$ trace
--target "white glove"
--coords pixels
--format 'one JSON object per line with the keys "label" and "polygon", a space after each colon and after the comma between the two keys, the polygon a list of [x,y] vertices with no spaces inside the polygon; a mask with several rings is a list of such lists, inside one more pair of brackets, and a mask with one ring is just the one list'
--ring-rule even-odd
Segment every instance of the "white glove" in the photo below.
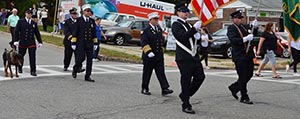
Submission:
{"label": "white glove", "polygon": [[252,41],[253,39],[253,34],[250,34],[244,37],[243,38],[243,42]]}
{"label": "white glove", "polygon": [[152,52],[151,51],[148,55],[149,58],[151,58],[155,56],[156,55]]}
{"label": "white glove", "polygon": [[202,21],[198,21],[193,25],[196,30],[200,29],[202,24]]}
{"label": "white glove", "polygon": [[19,42],[15,42],[13,43],[15,46],[19,46]]}
{"label": "white glove", "polygon": [[98,45],[94,45],[94,49],[95,51],[98,47]]}
{"label": "white glove", "polygon": [[252,23],[253,27],[256,27],[254,28],[258,27],[258,21],[255,19]]}
{"label": "white glove", "polygon": [[74,50],[76,50],[76,45],[72,45],[71,48]]}
{"label": "white glove", "polygon": [[43,45],[44,44],[40,43],[38,44],[38,48],[42,47]]}
{"label": "white glove", "polygon": [[201,38],[201,34],[198,32],[194,34],[194,38],[197,40],[200,40]]}

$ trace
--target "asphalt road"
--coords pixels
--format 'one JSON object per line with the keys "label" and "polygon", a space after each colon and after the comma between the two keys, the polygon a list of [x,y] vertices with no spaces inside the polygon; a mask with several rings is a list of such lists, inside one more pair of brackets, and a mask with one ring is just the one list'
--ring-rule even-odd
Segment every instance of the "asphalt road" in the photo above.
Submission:
{"label": "asphalt road", "polygon": [[[44,43],[43,47],[37,50],[37,77],[33,77],[29,75],[28,62],[27,58],[25,62],[24,73],[18,78],[11,79],[3,77],[3,65],[0,63],[0,119],[299,119],[300,117],[300,92],[299,88],[300,82],[299,77],[295,77],[290,73],[279,72],[284,79],[272,79],[270,71],[263,71],[264,77],[254,77],[249,84],[249,92],[250,98],[254,101],[255,105],[247,105],[240,103],[231,96],[227,88],[228,85],[236,79],[236,74],[234,70],[205,70],[206,75],[206,79],[198,92],[191,99],[192,105],[196,112],[195,116],[187,114],[181,112],[181,103],[178,97],[180,91],[179,76],[178,68],[166,67],[167,77],[171,87],[175,92],[168,96],[161,96],[160,87],[155,76],[153,75],[150,85],[151,96],[147,96],[140,93],[142,65],[112,62],[98,62],[94,63],[92,78],[97,81],[93,83],[83,81],[84,74],[80,74],[76,80],[71,77],[71,71],[65,72],[62,71],[62,62],[63,50]],[[6,47],[10,37],[8,34],[0,32],[0,52]]]}

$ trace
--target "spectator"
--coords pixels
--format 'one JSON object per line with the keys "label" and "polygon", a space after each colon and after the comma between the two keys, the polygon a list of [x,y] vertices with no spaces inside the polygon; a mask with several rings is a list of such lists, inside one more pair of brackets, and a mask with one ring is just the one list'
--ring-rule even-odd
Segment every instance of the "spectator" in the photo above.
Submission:
{"label": "spectator", "polygon": [[106,39],[106,37],[101,29],[100,22],[101,24],[101,18],[97,17],[95,23],[96,21],[96,34],[98,42],[98,46],[100,46],[94,51],[93,56],[93,60],[94,62],[98,62],[99,60],[98,56],[100,48],[101,36],[105,37],[103,38]]}
{"label": "spectator", "polygon": [[280,44],[278,40],[277,39],[276,35],[273,31],[273,24],[274,23],[270,22],[266,25],[265,31],[263,32],[258,45],[257,55],[260,55],[261,51],[265,52],[264,58],[258,68],[255,74],[257,76],[262,76],[261,73],[261,71],[269,61],[270,61],[272,68],[273,74],[273,78],[282,78],[276,71],[276,63],[275,52],[277,48],[277,44]]}
{"label": "spectator", "polygon": [[1,24],[4,25],[5,25],[7,16],[7,12],[5,8],[2,8],[1,11],[1,20],[2,20]]}
{"label": "spectator", "polygon": [[293,60],[292,64],[291,62],[287,68],[286,66],[286,72],[288,72],[290,67],[292,67],[293,65],[294,76],[299,76],[299,74],[297,74],[297,65],[300,61],[300,44],[299,40],[298,42],[292,39],[290,35],[289,34],[288,43],[288,49],[290,54],[292,55]]}
{"label": "spectator", "polygon": [[18,10],[14,8],[12,11],[13,14],[8,17],[7,24],[7,29],[10,34],[11,32],[11,35],[12,39],[10,43],[9,43],[12,48],[13,46],[14,32],[14,30],[16,26],[19,19],[19,16],[17,14]]}
{"label": "spectator", "polygon": [[58,30],[60,34],[62,34],[63,26],[65,22],[65,16],[64,11],[61,7],[59,10],[59,14],[58,18],[59,22],[58,27],[59,30]]}
{"label": "spectator", "polygon": [[209,33],[207,28],[205,26],[203,29],[202,27],[201,34],[202,34],[201,37],[201,44],[200,49],[201,47],[200,53],[201,51],[202,57],[201,56],[200,61],[205,60],[206,69],[210,69],[208,65],[208,50],[210,42],[214,41],[213,40],[210,34]]}
{"label": "spectator", "polygon": [[36,8],[36,4],[33,4],[32,9],[33,15],[32,13],[32,18],[34,22],[38,23],[38,18],[37,13],[38,9]]}
{"label": "spectator", "polygon": [[45,31],[46,33],[47,29],[47,21],[48,15],[48,11],[45,6],[44,6],[40,14],[40,18],[42,21],[43,27],[43,31]]}

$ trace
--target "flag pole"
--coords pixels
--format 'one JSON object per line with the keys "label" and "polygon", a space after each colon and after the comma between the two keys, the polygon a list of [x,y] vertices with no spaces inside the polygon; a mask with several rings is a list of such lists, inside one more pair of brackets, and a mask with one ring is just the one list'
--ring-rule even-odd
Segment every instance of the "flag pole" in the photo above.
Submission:
{"label": "flag pole", "polygon": [[[200,14],[199,12],[199,17],[198,17],[201,22],[202,13],[203,13],[204,0],[202,0]],[[194,52],[196,52],[197,46],[197,39],[195,39],[194,47],[193,51],[194,49]]]}
{"label": "flag pole", "polygon": [[58,4],[58,0],[56,0],[55,7],[54,17],[53,24],[53,32],[55,29],[55,27],[57,15]]}
{"label": "flag pole", "polygon": [[[256,20],[258,16],[258,14],[260,10],[262,0],[259,0],[259,3],[256,14],[255,19]],[[251,41],[249,41],[247,45],[246,52],[247,55],[251,44]],[[253,34],[254,30],[254,25],[253,25],[251,30],[251,34]]]}

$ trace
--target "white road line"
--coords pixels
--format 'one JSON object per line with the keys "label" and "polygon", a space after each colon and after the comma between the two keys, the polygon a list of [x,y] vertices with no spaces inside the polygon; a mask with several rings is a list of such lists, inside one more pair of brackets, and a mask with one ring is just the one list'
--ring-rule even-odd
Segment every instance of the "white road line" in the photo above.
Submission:
{"label": "white road line", "polygon": [[38,66],[37,69],[37,71],[40,71],[53,74],[59,74],[64,72],[61,72],[57,71],[44,68]]}
{"label": "white road line", "polygon": [[98,70],[106,72],[116,72],[116,71],[102,68],[97,67],[93,67],[92,69],[93,71]]}
{"label": "white road line", "polygon": [[99,67],[104,67],[112,69],[114,69],[122,71],[133,71],[128,69],[127,69],[115,66],[111,65],[103,65]]}
{"label": "white road line", "polygon": [[125,67],[129,67],[139,69],[143,69],[143,65],[128,65]]}

